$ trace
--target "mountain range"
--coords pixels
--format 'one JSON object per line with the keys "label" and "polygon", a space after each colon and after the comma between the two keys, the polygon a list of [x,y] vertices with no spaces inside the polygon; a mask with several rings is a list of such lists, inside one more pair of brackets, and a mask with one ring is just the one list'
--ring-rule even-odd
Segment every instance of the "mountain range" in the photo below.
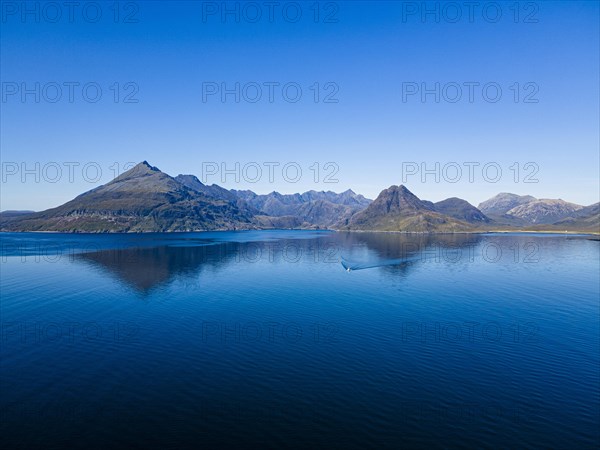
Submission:
{"label": "mountain range", "polygon": [[261,195],[248,190],[229,190],[217,185],[206,185],[193,175],[170,176],[144,161],[108,183],[91,190],[60,206],[40,212],[22,211],[5,211],[0,214],[0,231],[121,232],[152,232],[226,230],[277,228],[328,229],[367,231],[444,232],[471,232],[497,230],[521,230],[576,231],[600,233],[600,208],[598,203],[586,207],[557,199],[539,199],[507,193],[501,193],[476,207],[464,200],[454,197],[435,203],[420,199],[404,186],[391,186],[381,192],[374,201],[350,190],[340,193],[313,190],[300,194],[281,194],[277,192]]}

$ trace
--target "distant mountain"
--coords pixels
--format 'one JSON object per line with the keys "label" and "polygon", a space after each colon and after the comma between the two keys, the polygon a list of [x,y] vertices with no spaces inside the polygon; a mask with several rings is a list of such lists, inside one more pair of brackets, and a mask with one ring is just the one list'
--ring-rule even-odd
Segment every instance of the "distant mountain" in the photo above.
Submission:
{"label": "distant mountain", "polygon": [[480,204],[479,209],[497,224],[518,227],[526,227],[532,225],[549,225],[567,218],[573,217],[576,212],[584,208],[583,206],[567,202],[561,199],[540,199],[530,196],[521,196],[514,194],[506,193],[502,193]]}
{"label": "distant mountain", "polygon": [[232,192],[262,215],[272,217],[281,217],[290,216],[298,218],[304,227],[316,226],[321,227],[329,227],[342,220],[349,219],[352,215],[368,206],[372,202],[363,196],[348,190],[339,194],[329,191],[308,191],[302,194],[282,194],[275,192],[264,195],[260,195],[248,190],[242,191],[231,190]]}
{"label": "distant mountain", "polygon": [[181,231],[253,228],[252,216],[245,211],[241,210],[233,203],[208,197],[187,187],[144,161],[110,182],[87,192],[61,206],[41,212],[27,215],[3,224],[3,228],[24,231],[126,232],[144,231]]}
{"label": "distant mountain", "polygon": [[348,220],[357,210],[361,210],[364,208],[357,208],[342,204],[338,204],[325,200],[317,200],[302,204],[294,214],[309,224],[313,224],[322,227],[328,227],[337,223],[341,220]]}
{"label": "distant mountain", "polygon": [[571,216],[578,211],[584,208],[583,206],[567,202],[561,199],[540,199],[528,202],[515,207],[507,211],[505,215],[517,218],[531,224],[551,224]]}
{"label": "distant mountain", "polygon": [[456,197],[452,197],[434,204],[435,211],[466,222],[474,224],[486,224],[490,222],[490,219],[477,208],[466,201]]}
{"label": "distant mountain", "polygon": [[356,194],[353,190],[349,189],[339,194],[331,191],[323,191],[319,192],[312,190],[303,194],[304,197],[313,200],[325,200],[335,204],[345,205],[357,209],[361,209],[366,207],[373,201],[360,194]]}
{"label": "distant mountain", "polygon": [[257,215],[253,218],[257,226],[262,229],[299,229],[316,228],[307,223],[298,217],[294,216],[276,216]]}
{"label": "distant mountain", "polygon": [[555,223],[556,227],[560,229],[562,228],[567,229],[574,229],[582,231],[588,231],[598,233],[600,233],[600,203],[597,203],[578,210],[574,212],[572,216],[561,220]]}
{"label": "distant mountain", "polygon": [[473,226],[465,222],[435,211],[435,205],[422,201],[404,186],[393,186],[382,191],[376,199],[364,210],[355,214],[347,223],[341,223],[339,228],[353,230],[398,231],[423,232],[445,232],[468,231],[472,230]]}
{"label": "distant mountain", "polygon": [[600,214],[600,203],[597,203],[584,207],[576,211],[572,216],[572,217],[579,218],[584,218],[596,216]]}
{"label": "distant mountain", "polygon": [[501,193],[479,204],[478,209],[487,216],[494,215],[501,215],[505,214],[510,210],[520,205],[536,200],[536,198],[528,195],[522,196],[510,193]]}
{"label": "distant mountain", "polygon": [[0,229],[4,229],[4,228],[8,227],[10,222],[20,219],[28,215],[34,214],[34,211],[26,210],[7,210],[0,212]]}
{"label": "distant mountain", "polygon": [[6,210],[1,212],[0,213],[0,220],[3,219],[9,219],[17,217],[20,217],[24,215],[32,214],[36,211],[26,210]]}
{"label": "distant mountain", "polygon": [[7,216],[16,216],[26,214],[30,214],[36,212],[32,210],[4,210],[6,211],[1,211],[0,214]]}
{"label": "distant mountain", "polygon": [[334,204],[349,206],[355,209],[360,209],[369,205],[371,201],[363,196],[355,193],[351,189],[339,194],[331,191],[308,191],[302,194],[281,194],[275,191],[269,194],[264,195],[260,195],[248,190],[232,190],[233,193],[260,211],[267,213],[274,216],[279,216],[287,214],[294,210],[299,206],[315,201],[327,201]]}

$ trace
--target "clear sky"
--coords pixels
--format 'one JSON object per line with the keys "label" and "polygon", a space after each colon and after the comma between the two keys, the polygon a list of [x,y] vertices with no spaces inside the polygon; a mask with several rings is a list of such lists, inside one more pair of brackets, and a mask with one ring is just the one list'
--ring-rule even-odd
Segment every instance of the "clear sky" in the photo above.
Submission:
{"label": "clear sky", "polygon": [[[145,160],[170,174],[193,173],[205,181],[230,188],[290,193],[312,189],[342,191],[350,188],[371,198],[390,185],[403,183],[421,198],[436,201],[455,195],[476,204],[500,192],[530,194],[540,198],[559,198],[587,205],[599,201],[599,103],[599,3],[595,1],[536,2],[480,2],[470,10],[467,2],[278,2],[228,2],[230,13],[223,15],[221,2],[82,2],[71,10],[62,2],[24,2],[2,2],[1,45],[1,209],[44,209],[56,206],[114,177],[127,163]],[[422,180],[422,163],[432,172]],[[222,183],[222,162],[230,172]],[[103,95],[96,101],[98,87]]]}

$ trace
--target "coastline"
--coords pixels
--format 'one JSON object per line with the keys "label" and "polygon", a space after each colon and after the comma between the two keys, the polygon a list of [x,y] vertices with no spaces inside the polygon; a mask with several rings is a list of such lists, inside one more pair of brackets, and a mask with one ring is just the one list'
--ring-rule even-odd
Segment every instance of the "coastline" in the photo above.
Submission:
{"label": "coastline", "polygon": [[98,235],[107,234],[105,235],[125,234],[129,235],[140,234],[170,234],[230,232],[271,231],[301,231],[347,233],[375,233],[417,235],[442,234],[446,235],[465,234],[531,234],[574,235],[600,236],[600,231],[569,230],[565,231],[549,230],[525,230],[521,229],[515,230],[506,229],[496,230],[451,231],[413,231],[391,230],[351,230],[320,228],[248,228],[246,229],[228,229],[172,231],[103,231],[96,232],[82,231],[62,231],[46,230],[34,231],[0,230],[0,234],[16,233],[23,234],[29,233],[60,234],[69,234],[76,235],[81,234]]}

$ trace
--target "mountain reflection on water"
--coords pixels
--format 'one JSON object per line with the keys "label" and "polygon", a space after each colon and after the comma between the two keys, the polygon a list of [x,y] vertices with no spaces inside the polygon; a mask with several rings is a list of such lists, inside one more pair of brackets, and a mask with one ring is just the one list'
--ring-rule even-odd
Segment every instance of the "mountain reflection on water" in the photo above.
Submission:
{"label": "mountain reflection on water", "polygon": [[159,286],[167,284],[175,279],[194,279],[204,270],[219,270],[233,264],[239,265],[264,263],[279,264],[295,264],[302,261],[326,264],[340,264],[343,260],[349,263],[353,270],[382,267],[392,271],[407,272],[412,264],[434,260],[453,258],[467,259],[473,257],[475,245],[483,239],[480,235],[468,234],[440,235],[376,233],[324,233],[304,238],[248,241],[242,242],[202,239],[178,239],[170,245],[163,243],[156,247],[139,247],[110,249],[74,254],[75,261],[90,264],[109,273],[139,291],[146,293]]}

